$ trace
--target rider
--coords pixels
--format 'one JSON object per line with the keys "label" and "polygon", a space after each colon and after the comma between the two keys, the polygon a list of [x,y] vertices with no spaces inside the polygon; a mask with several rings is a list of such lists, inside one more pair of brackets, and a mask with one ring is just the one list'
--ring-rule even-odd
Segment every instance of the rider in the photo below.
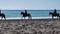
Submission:
{"label": "rider", "polygon": [[58,13],[57,12],[55,8],[54,10],[54,14]]}
{"label": "rider", "polygon": [[27,10],[25,10],[25,14],[27,15]]}

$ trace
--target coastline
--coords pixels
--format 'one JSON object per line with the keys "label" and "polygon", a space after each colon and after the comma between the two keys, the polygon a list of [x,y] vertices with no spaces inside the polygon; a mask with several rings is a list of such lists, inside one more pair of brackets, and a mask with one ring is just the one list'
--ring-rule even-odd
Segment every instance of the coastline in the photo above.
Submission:
{"label": "coastline", "polygon": [[[6,20],[14,20],[15,19],[16,20],[16,19],[19,20],[19,19],[22,19],[22,17],[7,17]],[[32,17],[32,19],[52,19],[52,17]],[[28,17],[25,18],[25,19],[28,19]],[[56,19],[57,17],[54,17]],[[4,21],[4,18],[3,18]],[[0,19],[2,19],[0,18]],[[24,18],[23,19],[24,19]]]}

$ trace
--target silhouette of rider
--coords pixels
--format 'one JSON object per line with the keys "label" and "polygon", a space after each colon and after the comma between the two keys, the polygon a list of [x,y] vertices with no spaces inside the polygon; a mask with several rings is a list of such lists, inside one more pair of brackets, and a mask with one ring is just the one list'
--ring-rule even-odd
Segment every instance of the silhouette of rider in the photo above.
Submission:
{"label": "silhouette of rider", "polygon": [[57,12],[55,8],[54,10],[54,14],[58,13]]}
{"label": "silhouette of rider", "polygon": [[25,10],[25,15],[27,15],[27,10]]}

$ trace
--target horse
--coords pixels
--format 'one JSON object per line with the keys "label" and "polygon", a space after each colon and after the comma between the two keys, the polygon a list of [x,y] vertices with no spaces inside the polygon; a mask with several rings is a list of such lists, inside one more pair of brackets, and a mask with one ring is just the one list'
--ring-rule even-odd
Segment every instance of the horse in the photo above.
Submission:
{"label": "horse", "polygon": [[3,19],[3,17],[6,21],[5,14],[4,13],[0,13],[0,15],[2,18],[0,19]]}
{"label": "horse", "polygon": [[60,16],[59,13],[55,13],[57,14],[50,12],[49,15],[52,15],[52,20],[54,16],[55,18],[57,16],[60,20]]}
{"label": "horse", "polygon": [[24,17],[24,20],[26,16],[27,17],[30,19],[31,19],[31,14],[29,13],[25,14],[27,13],[21,12],[22,18]]}

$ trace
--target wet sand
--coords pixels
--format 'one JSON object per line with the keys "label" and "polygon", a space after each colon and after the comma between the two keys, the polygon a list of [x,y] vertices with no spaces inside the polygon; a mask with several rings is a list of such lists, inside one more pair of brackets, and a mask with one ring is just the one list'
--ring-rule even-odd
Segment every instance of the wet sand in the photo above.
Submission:
{"label": "wet sand", "polygon": [[9,19],[11,20],[7,19],[9,20],[0,20],[0,34],[60,34],[60,20],[56,19],[52,20],[53,19]]}

